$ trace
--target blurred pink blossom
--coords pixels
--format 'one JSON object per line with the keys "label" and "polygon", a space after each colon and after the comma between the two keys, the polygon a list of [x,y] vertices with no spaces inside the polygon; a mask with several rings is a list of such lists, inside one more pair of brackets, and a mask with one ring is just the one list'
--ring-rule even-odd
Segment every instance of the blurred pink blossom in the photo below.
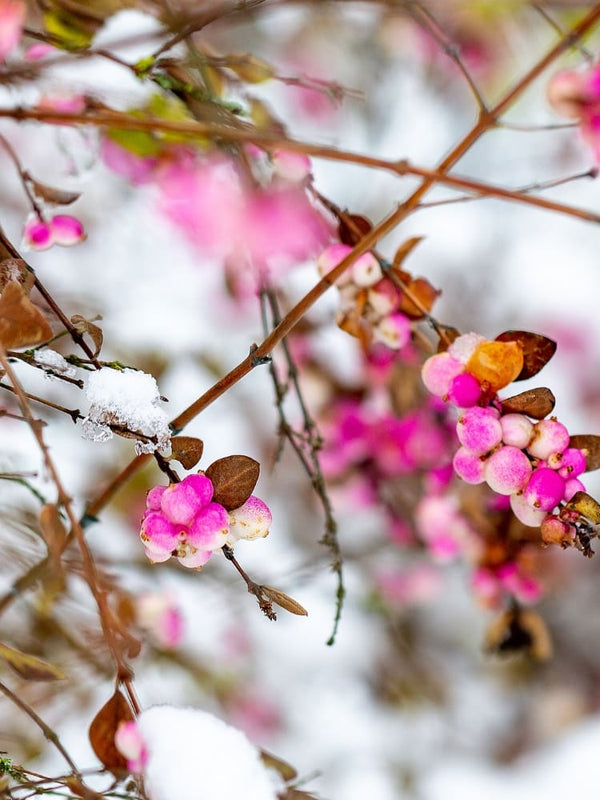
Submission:
{"label": "blurred pink blossom", "polygon": [[0,61],[4,61],[9,54],[16,48],[20,41],[26,14],[26,5],[24,0],[0,0]]}

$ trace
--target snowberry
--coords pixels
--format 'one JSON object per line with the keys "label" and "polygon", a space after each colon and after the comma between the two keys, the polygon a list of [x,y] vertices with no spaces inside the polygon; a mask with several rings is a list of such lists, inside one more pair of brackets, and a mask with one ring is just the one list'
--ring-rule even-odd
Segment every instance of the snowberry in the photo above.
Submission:
{"label": "snowberry", "polygon": [[351,268],[352,278],[356,285],[362,287],[369,287],[374,285],[380,281],[383,276],[383,273],[379,261],[372,253],[368,252],[360,256],[354,263]]}
{"label": "snowberry", "polygon": [[468,408],[476,405],[481,396],[481,388],[479,383],[476,378],[468,373],[463,373],[454,377],[448,392],[448,399],[456,405],[462,408]]}
{"label": "snowberry", "polygon": [[461,446],[456,452],[453,459],[453,466],[456,473],[461,479],[470,484],[479,484],[485,482],[484,469],[485,463],[480,456]]}
{"label": "snowberry", "polygon": [[411,333],[410,322],[408,318],[402,313],[399,312],[385,317],[373,328],[373,337],[375,341],[380,342],[393,350],[398,350],[405,346],[410,340]]}
{"label": "snowberry", "polygon": [[534,507],[527,501],[522,493],[510,495],[510,507],[517,518],[525,525],[529,527],[540,527],[547,514],[546,512]]}
{"label": "snowberry", "polygon": [[256,496],[251,496],[243,505],[229,513],[229,526],[228,544],[233,545],[237,540],[242,539],[250,540],[267,536],[269,532],[269,527],[272,521],[272,513],[266,504]]}
{"label": "snowberry", "polygon": [[[339,243],[327,247],[320,255],[317,261],[317,268],[322,278],[326,275],[340,263],[352,250],[350,246]],[[336,285],[340,286],[351,282],[351,275],[350,270],[346,270],[336,281]]]}
{"label": "snowberry", "polygon": [[541,525],[541,535],[542,539],[545,544],[558,544],[562,546],[569,544],[575,539],[575,528],[570,524],[561,520],[557,515],[548,515]]}
{"label": "snowberry", "polygon": [[464,371],[464,365],[454,357],[450,356],[448,352],[443,352],[430,357],[424,363],[422,369],[422,380],[429,392],[439,397],[446,396],[450,390],[453,379]]}
{"label": "snowberry", "polygon": [[473,407],[465,410],[459,418],[456,429],[459,441],[466,448],[477,454],[482,455],[490,451],[500,443],[502,438],[502,429],[498,418],[499,414],[496,409],[490,408]]}
{"label": "snowberry", "polygon": [[78,243],[82,241],[86,238],[83,226],[80,220],[70,215],[55,215],[50,221],[51,232],[53,243],[64,246],[70,246]]}
{"label": "snowberry", "polygon": [[517,342],[485,341],[476,347],[466,364],[466,371],[475,376],[481,384],[486,383],[492,392],[496,392],[516,379],[523,367],[523,350]]}
{"label": "snowberry", "polygon": [[533,437],[527,448],[530,454],[536,458],[547,460],[552,454],[561,453],[568,447],[570,438],[567,428],[555,419],[543,419],[534,425]]}
{"label": "snowberry", "polygon": [[484,472],[486,482],[493,491],[503,495],[511,495],[520,491],[526,486],[531,475],[532,469],[531,462],[522,450],[513,446],[501,446],[486,460]]}
{"label": "snowberry", "polygon": [[400,298],[400,294],[398,290],[389,279],[384,278],[369,289],[367,298],[369,306],[376,317],[382,317],[390,313],[396,309]]}
{"label": "snowberry", "polygon": [[502,439],[504,443],[522,449],[527,447],[533,433],[533,424],[524,414],[512,413],[501,416],[500,421],[502,429]]}
{"label": "snowberry", "polygon": [[567,448],[562,454],[562,458],[558,468],[559,474],[565,479],[578,477],[581,474],[586,471],[586,458],[584,453],[581,449],[575,448]]}
{"label": "snowberry", "polygon": [[565,481],[565,488],[564,495],[563,499],[567,502],[571,500],[576,493],[580,491],[585,491],[585,487],[581,481],[577,478],[567,478]]}
{"label": "snowberry", "polygon": [[537,469],[533,472],[523,493],[525,500],[535,507],[543,511],[551,511],[559,502],[563,500],[565,491],[565,481],[556,471],[546,467]]}
{"label": "snowberry", "polygon": [[471,332],[460,336],[452,342],[448,348],[448,353],[465,365],[475,350],[482,342],[487,340],[479,334]]}

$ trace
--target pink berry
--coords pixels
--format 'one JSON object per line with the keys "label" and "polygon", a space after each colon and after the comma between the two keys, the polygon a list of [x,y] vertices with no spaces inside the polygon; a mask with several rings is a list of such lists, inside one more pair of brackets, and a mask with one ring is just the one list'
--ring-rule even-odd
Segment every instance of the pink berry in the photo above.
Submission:
{"label": "pink berry", "polygon": [[500,421],[502,428],[502,439],[504,443],[522,449],[527,447],[533,433],[533,424],[524,414],[512,413],[501,416]]}
{"label": "pink berry", "polygon": [[585,487],[583,483],[577,478],[567,478],[565,482],[565,489],[563,498],[565,502],[569,502],[577,492],[581,491],[585,491]]}
{"label": "pink berry", "polygon": [[464,365],[456,359],[450,356],[447,352],[443,352],[430,357],[424,363],[422,369],[422,380],[427,389],[433,394],[439,397],[446,396],[450,390],[453,379],[464,371]]}
{"label": "pink berry", "polygon": [[[317,261],[317,268],[322,278],[326,275],[335,267],[351,252],[352,248],[347,245],[339,243],[330,246],[322,252]],[[336,285],[340,286],[349,283],[351,279],[350,267],[336,281]]]}
{"label": "pink berry", "polygon": [[482,455],[490,451],[500,443],[502,438],[502,429],[498,418],[499,414],[496,409],[490,408],[473,407],[465,410],[459,418],[457,425],[457,436],[462,445],[476,454]]}
{"label": "pink berry", "polygon": [[522,493],[510,495],[510,505],[513,512],[517,518],[525,525],[529,527],[539,527],[547,515],[547,512],[534,507],[527,501]]}
{"label": "pink berry", "polygon": [[405,346],[410,340],[411,334],[410,320],[402,313],[399,312],[385,317],[373,328],[373,335],[374,341],[380,342],[393,350],[398,350]]}
{"label": "pink berry", "polygon": [[485,462],[477,455],[464,447],[460,447],[456,452],[453,461],[453,466],[456,473],[461,479],[470,484],[479,484],[485,482],[484,471]]}
{"label": "pink berry", "polygon": [[530,454],[536,458],[547,460],[552,454],[561,453],[569,447],[570,436],[566,427],[556,420],[551,418],[542,420],[534,425],[533,433],[533,437],[527,448]]}
{"label": "pink berry", "polygon": [[533,473],[523,493],[525,500],[535,507],[543,511],[550,511],[563,499],[565,491],[565,481],[556,471],[546,467],[536,469]]}
{"label": "pink berry", "polygon": [[41,220],[37,216],[33,216],[25,224],[23,233],[25,245],[35,250],[42,250],[50,248],[54,242],[52,231],[50,225]]}
{"label": "pink berry", "polygon": [[567,448],[563,453],[559,468],[559,473],[564,479],[575,478],[586,471],[586,458],[584,453],[581,449],[575,448]]}
{"label": "pink berry", "polygon": [[51,219],[50,224],[53,239],[53,243],[65,246],[70,246],[83,241],[86,237],[83,226],[80,220],[70,215],[56,215]]}
{"label": "pink berry", "polygon": [[468,408],[476,405],[481,396],[481,388],[479,383],[473,375],[465,372],[456,376],[452,381],[450,389],[448,393],[448,399],[456,405],[462,408]]}
{"label": "pink berry", "polygon": [[369,289],[367,299],[370,307],[375,316],[382,317],[389,314],[397,308],[401,294],[388,278],[384,278]]}
{"label": "pink berry", "polygon": [[558,544],[563,546],[571,543],[575,537],[575,527],[561,520],[558,516],[552,515],[548,515],[542,523],[541,528],[541,535],[542,539],[545,544]]}
{"label": "pink berry", "polygon": [[531,475],[532,469],[531,463],[524,452],[519,448],[511,446],[502,446],[493,453],[486,462],[484,472],[486,481],[491,489],[499,494],[506,495],[511,495],[520,491],[526,486]]}
{"label": "pink berry", "polygon": [[383,273],[379,261],[372,253],[368,252],[360,256],[354,263],[351,268],[353,281],[357,286],[364,287],[369,287],[374,285],[380,281],[383,276]]}

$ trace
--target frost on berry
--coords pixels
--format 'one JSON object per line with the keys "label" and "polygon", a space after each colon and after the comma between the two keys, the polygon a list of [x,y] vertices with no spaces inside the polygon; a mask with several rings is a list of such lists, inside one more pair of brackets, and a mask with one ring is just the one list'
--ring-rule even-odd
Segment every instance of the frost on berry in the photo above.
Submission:
{"label": "frost on berry", "polygon": [[530,454],[536,458],[546,460],[553,454],[561,453],[569,447],[570,436],[567,428],[555,419],[544,419],[534,425],[532,440],[527,447]]}
{"label": "frost on berry", "polygon": [[467,363],[479,345],[486,341],[485,337],[473,332],[457,337],[449,346],[447,352],[454,358],[465,364]]}
{"label": "frost on berry", "polygon": [[456,473],[461,479],[470,484],[478,484],[483,483],[485,479],[484,472],[485,463],[480,456],[461,446],[456,452],[453,459],[453,466]]}
{"label": "frost on berry", "polygon": [[524,499],[532,506],[543,511],[551,511],[557,504],[563,500],[565,491],[565,481],[556,471],[547,467],[543,467],[535,470],[532,474],[527,485],[524,490],[523,495]]}
{"label": "frost on berry", "polygon": [[453,379],[464,371],[464,365],[458,360],[451,356],[446,351],[435,355],[426,360],[422,368],[422,380],[427,389],[433,394],[439,397],[443,397],[447,395],[450,390]]}
{"label": "frost on berry", "polygon": [[492,408],[473,407],[465,410],[459,418],[457,425],[457,435],[461,444],[469,450],[477,454],[482,455],[490,451],[502,441],[502,429],[498,417],[498,412]]}
{"label": "frost on berry", "polygon": [[522,490],[527,484],[532,472],[531,462],[522,450],[512,446],[501,446],[486,460],[484,473],[486,482],[493,491],[503,495],[512,495]]}
{"label": "frost on berry", "polygon": [[518,376],[523,367],[523,349],[515,342],[486,341],[477,346],[466,364],[466,371],[475,376],[481,384],[486,383],[492,392],[496,392],[510,383]]}
{"label": "frost on berry", "polygon": [[522,414],[511,413],[500,416],[500,422],[502,429],[502,439],[504,443],[521,449],[526,448],[533,434],[533,424],[527,417]]}

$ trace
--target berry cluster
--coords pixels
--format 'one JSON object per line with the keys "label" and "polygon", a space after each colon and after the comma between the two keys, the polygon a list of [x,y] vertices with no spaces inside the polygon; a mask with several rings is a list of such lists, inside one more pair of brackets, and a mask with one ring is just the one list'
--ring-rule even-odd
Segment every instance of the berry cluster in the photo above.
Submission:
{"label": "berry cluster", "polygon": [[[338,314],[338,325],[352,333],[359,333],[349,328],[349,322],[354,321],[353,327],[360,325],[361,338],[369,342],[380,342],[393,350],[400,350],[410,341],[411,333],[410,321],[407,315],[399,310],[402,294],[389,278],[385,277],[379,261],[370,251],[360,256],[346,272],[336,281],[340,294],[340,308]],[[352,250],[351,246],[341,243],[330,246],[322,252],[317,261],[318,272],[324,276],[340,263]]]}
{"label": "berry cluster", "polygon": [[174,555],[184,567],[200,569],[216,550],[241,538],[250,539],[267,536],[272,518],[269,508],[259,498],[252,496],[241,506],[228,512],[223,505],[213,501],[214,486],[210,479],[202,474],[188,475],[179,483],[166,486],[156,486],[148,493],[146,503],[147,509],[142,520],[140,537],[145,546],[146,555],[154,563],[166,561]]}
{"label": "berry cluster", "polygon": [[574,538],[575,529],[551,512],[585,488],[578,477],[586,470],[585,452],[570,446],[570,435],[566,427],[554,417],[532,421],[526,413],[506,412],[496,392],[518,377],[523,368],[523,349],[517,341],[488,341],[475,333],[459,336],[445,351],[431,357],[425,362],[422,372],[423,381],[430,392],[460,408],[456,429],[460,446],[453,457],[453,466],[457,475],[469,484],[486,483],[497,494],[510,497],[510,505],[514,514],[524,525],[532,527],[542,526],[542,535],[545,541],[565,544]]}

